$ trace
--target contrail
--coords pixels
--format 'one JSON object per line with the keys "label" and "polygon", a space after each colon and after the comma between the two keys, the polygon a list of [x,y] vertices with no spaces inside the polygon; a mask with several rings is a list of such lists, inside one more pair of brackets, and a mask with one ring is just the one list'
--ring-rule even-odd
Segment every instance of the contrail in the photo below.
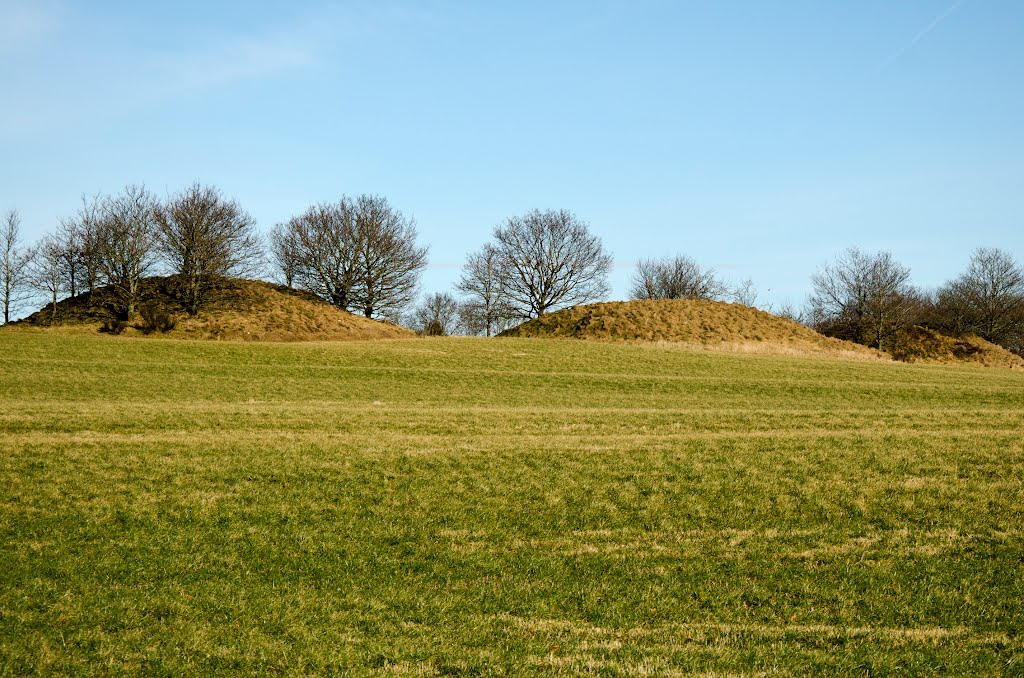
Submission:
{"label": "contrail", "polygon": [[914,36],[908,43],[884,60],[879,69],[884,69],[893,63],[905,53],[911,49],[921,40],[931,32],[946,18],[965,2],[965,0],[956,0],[953,4],[937,16],[925,27]]}

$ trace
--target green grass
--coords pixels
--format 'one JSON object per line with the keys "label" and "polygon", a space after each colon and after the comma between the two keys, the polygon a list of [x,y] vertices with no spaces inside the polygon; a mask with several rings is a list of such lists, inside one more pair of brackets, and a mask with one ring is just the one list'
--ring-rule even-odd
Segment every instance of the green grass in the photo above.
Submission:
{"label": "green grass", "polygon": [[216,343],[0,332],[0,674],[524,674],[665,675],[697,673],[1023,674],[1024,668],[1024,375],[1008,371],[721,353],[555,340],[436,340],[290,345]]}

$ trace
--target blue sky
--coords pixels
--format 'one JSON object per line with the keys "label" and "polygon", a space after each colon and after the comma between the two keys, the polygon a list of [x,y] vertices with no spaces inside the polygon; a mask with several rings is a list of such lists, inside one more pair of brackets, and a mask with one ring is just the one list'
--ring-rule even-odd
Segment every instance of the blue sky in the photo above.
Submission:
{"label": "blue sky", "polygon": [[196,180],[218,186],[241,202],[266,229],[316,202],[365,192],[383,195],[417,222],[422,241],[432,246],[424,291],[449,289],[467,252],[480,246],[498,221],[534,208],[567,208],[586,221],[614,254],[613,297],[624,298],[636,259],[684,252],[733,281],[752,277],[764,303],[803,302],[813,271],[848,245],[891,250],[922,286],[934,286],[962,271],[974,246],[1001,246],[1024,263],[1024,4],[1015,0],[868,0],[855,2],[513,1],[506,2],[164,3],[0,0],[0,210],[18,207],[30,238],[38,237],[75,210],[82,193],[111,192],[140,181],[162,196]]}

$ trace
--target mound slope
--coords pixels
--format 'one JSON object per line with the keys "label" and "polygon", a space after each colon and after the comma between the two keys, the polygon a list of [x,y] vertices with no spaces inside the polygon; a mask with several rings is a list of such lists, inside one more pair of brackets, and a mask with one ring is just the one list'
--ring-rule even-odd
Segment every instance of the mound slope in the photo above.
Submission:
{"label": "mound slope", "polygon": [[[201,311],[193,317],[187,314],[176,294],[175,277],[151,277],[143,281],[140,306],[151,305],[169,314],[175,321],[174,327],[162,336],[181,338],[270,341],[353,340],[413,337],[415,333],[405,328],[355,315],[335,307],[312,294],[267,282],[226,278],[218,281]],[[105,290],[99,289],[91,294],[83,294],[58,302],[56,324],[66,328],[98,329],[113,317],[104,302]],[[53,326],[52,307],[46,306],[21,322],[33,326]],[[137,320],[126,329],[126,333],[141,333],[142,325]]]}
{"label": "mound slope", "polygon": [[878,351],[846,341],[826,337],[796,322],[750,307],[732,303],[698,300],[641,300],[626,302],[606,302],[573,307],[539,317],[504,332],[501,336],[532,337],[562,337],[595,340],[635,342],[662,342],[730,347],[740,350],[763,351],[828,353],[853,357],[884,357]]}
{"label": "mound slope", "polygon": [[931,329],[916,326],[900,333],[893,355],[896,359],[911,362],[943,364],[957,363],[964,364],[978,364],[983,366],[1013,369],[1024,369],[1024,359],[1002,347],[972,335],[956,338],[945,335]]}

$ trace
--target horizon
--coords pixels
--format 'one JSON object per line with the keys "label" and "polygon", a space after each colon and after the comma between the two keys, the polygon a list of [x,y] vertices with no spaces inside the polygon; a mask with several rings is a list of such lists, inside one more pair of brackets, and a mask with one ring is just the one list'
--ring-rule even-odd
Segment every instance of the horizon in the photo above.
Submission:
{"label": "horizon", "polygon": [[624,299],[636,260],[679,253],[691,257],[731,283],[752,278],[762,305],[803,304],[814,272],[848,247],[891,251],[919,287],[933,288],[963,272],[975,247],[997,246],[1022,261],[1024,197],[1018,185],[1024,169],[1023,96],[1016,84],[1024,59],[1018,39],[1024,8],[1013,3],[959,0],[891,7],[879,2],[853,7],[741,2],[710,7],[663,2],[527,3],[482,7],[460,2],[275,6],[268,3],[229,3],[202,9],[197,2],[157,8],[118,4],[0,2],[0,86],[9,105],[0,110],[0,210],[18,209],[26,242],[33,242],[76,211],[81,194],[116,193],[128,184],[143,183],[161,198],[197,181],[218,187],[254,216],[263,232],[315,203],[363,193],[380,195],[416,221],[421,243],[430,246],[430,264],[420,284],[424,293],[452,290],[465,256],[488,240],[495,224],[533,209],[568,209],[587,223],[615,258],[610,299]]}

